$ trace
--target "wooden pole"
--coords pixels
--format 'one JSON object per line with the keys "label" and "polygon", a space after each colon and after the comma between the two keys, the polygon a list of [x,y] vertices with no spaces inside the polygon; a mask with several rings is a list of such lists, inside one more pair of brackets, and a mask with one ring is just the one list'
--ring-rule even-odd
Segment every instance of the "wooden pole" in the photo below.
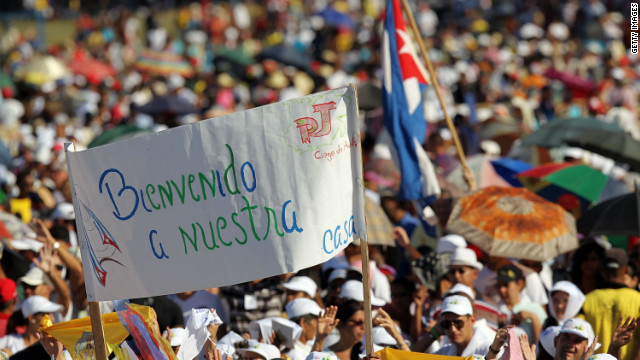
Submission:
{"label": "wooden pole", "polygon": [[107,353],[103,327],[101,314],[98,302],[89,302],[91,324],[94,342],[96,359],[99,360],[107,360]]}
{"label": "wooden pole", "polygon": [[369,264],[368,243],[363,239],[360,240],[362,263],[363,286],[364,304],[365,326],[365,346],[366,354],[369,355],[373,353],[372,323],[371,294],[370,281]]}
{"label": "wooden pole", "polygon": [[[365,319],[365,349],[367,356],[373,353],[372,317],[370,281],[369,264],[368,245],[365,234],[365,239],[361,238],[360,242],[362,262],[363,286],[364,311]],[[356,109],[359,110],[358,101],[358,94],[356,84],[348,84],[354,88],[355,93]],[[364,202],[361,204],[363,213],[364,213]],[[359,171],[363,174],[363,170],[360,167]],[[359,146],[360,152],[363,147]],[[364,198],[364,188],[363,190],[363,200]],[[366,224],[366,217],[365,222]]]}
{"label": "wooden pole", "polygon": [[419,44],[420,50],[425,62],[434,88],[440,104],[442,108],[447,125],[452,134],[453,138],[461,163],[465,180],[469,186],[469,190],[473,191],[477,189],[476,182],[472,172],[467,165],[465,156],[454,125],[446,109],[446,107],[440,91],[438,80],[429,58],[423,41],[418,29],[414,18],[408,4],[407,0],[401,0],[404,11],[409,20],[411,29],[414,37]]}

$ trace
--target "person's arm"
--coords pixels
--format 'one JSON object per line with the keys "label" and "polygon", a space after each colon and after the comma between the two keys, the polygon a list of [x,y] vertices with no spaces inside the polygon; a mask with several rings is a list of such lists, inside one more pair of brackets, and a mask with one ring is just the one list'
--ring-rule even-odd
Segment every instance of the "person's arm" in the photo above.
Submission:
{"label": "person's arm", "polygon": [[56,273],[53,258],[53,248],[48,244],[44,244],[43,248],[40,251],[40,259],[36,258],[33,259],[34,264],[40,268],[51,280],[58,295],[58,303],[63,306],[61,314],[65,315],[69,308],[71,299],[70,296],[70,292],[69,288],[62,278]]}
{"label": "person's arm", "polygon": [[428,332],[423,336],[411,347],[411,351],[416,352],[420,352],[424,353],[431,345],[435,341],[439,339],[444,332],[441,327],[438,321],[434,326],[432,326]]}
{"label": "person's arm", "polygon": [[69,279],[73,303],[79,308],[86,308],[86,292],[84,286],[84,280],[82,264],[69,250],[67,243],[55,239],[45,225],[43,221],[39,219],[35,219],[35,224],[34,229],[37,235],[37,240],[54,247],[56,243],[58,244],[56,252],[66,267],[69,274]]}
{"label": "person's arm", "polygon": [[532,312],[526,311],[521,311],[516,314],[520,322],[527,320],[531,321],[533,333],[533,343],[537,343],[537,342],[542,331],[542,324],[540,320],[536,314]]}
{"label": "person's arm", "polygon": [[414,315],[412,319],[411,333],[413,341],[416,342],[423,331],[422,321],[424,305],[429,295],[426,287],[422,286],[416,292],[413,298],[414,302],[416,306]]}
{"label": "person's arm", "polygon": [[50,355],[52,355],[55,360],[65,360],[64,349],[62,343],[57,340],[53,337],[43,332],[37,332],[36,336],[46,352]]}
{"label": "person's arm", "polygon": [[316,333],[315,340],[312,346],[312,351],[321,352],[323,351],[324,343],[327,337],[335,328],[339,324],[339,319],[335,319],[337,311],[337,306],[331,306],[326,308],[324,314],[319,317],[316,329]]}
{"label": "person's arm", "polygon": [[373,326],[382,326],[394,339],[398,344],[398,349],[406,351],[412,351],[401,334],[397,329],[395,323],[388,313],[381,308],[380,308],[377,315],[373,320]]}
{"label": "person's arm", "polygon": [[496,358],[501,348],[507,340],[509,336],[508,331],[510,327],[504,327],[506,328],[501,328],[497,331],[493,341],[485,357],[486,360],[491,360]]}
{"label": "person's arm", "polygon": [[410,243],[409,237],[405,229],[397,225],[393,230],[393,236],[398,245],[404,249],[405,249],[410,260],[415,260],[421,258],[422,254]]}
{"label": "person's arm", "polygon": [[637,318],[629,317],[625,320],[624,317],[621,317],[618,322],[615,330],[612,335],[610,344],[607,353],[613,356],[618,359],[620,358],[620,351],[622,347],[627,345],[631,340],[633,334],[637,327]]}

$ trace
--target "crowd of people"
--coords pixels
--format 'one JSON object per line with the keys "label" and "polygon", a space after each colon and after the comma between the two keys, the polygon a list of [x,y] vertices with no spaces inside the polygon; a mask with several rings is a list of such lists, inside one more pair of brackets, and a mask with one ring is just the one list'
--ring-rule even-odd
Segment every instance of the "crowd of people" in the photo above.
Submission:
{"label": "crowd of people", "polygon": [[[638,246],[632,237],[626,250],[614,247],[603,238],[581,238],[578,250],[542,262],[490,256],[459,235],[444,231],[453,201],[467,191],[445,180],[459,167],[451,135],[432,87],[422,97],[429,128],[426,148],[438,172],[443,194],[432,206],[438,220],[436,236],[427,236],[412,204],[396,199],[399,174],[391,162],[383,131],[381,49],[385,2],[381,0],[351,1],[270,0],[235,2],[199,2],[173,9],[170,27],[153,9],[115,7],[74,18],[75,32],[66,42],[42,46],[34,33],[5,28],[0,37],[0,187],[2,252],[0,272],[0,357],[17,359],[68,358],[70,354],[57,341],[38,332],[45,314],[56,323],[87,316],[88,304],[63,143],[72,142],[79,151],[107,132],[134,125],[139,131],[157,131],[353,83],[359,87],[366,200],[382,208],[394,228],[386,236],[398,246],[352,243],[329,262],[291,274],[224,287],[130,300],[155,309],[158,332],[164,332],[175,352],[193,354],[193,358],[352,360],[364,356],[365,317],[361,246],[369,246],[374,347],[453,356],[480,356],[490,359],[515,356],[530,360],[640,359],[636,328],[640,310]],[[519,139],[554,119],[589,117],[615,124],[640,141],[638,118],[639,57],[629,52],[629,2],[612,0],[564,1],[455,1],[419,0],[410,4],[436,70],[442,93],[467,156],[478,154],[513,156],[536,164],[560,159],[565,152],[522,147]],[[184,348],[195,309],[212,309],[207,321],[208,341],[200,348]],[[628,166],[581,152],[577,158],[621,181],[636,176]],[[122,343],[133,358],[141,354],[134,341]],[[93,60],[91,71],[73,68],[76,62]],[[149,105],[159,98],[170,104],[158,111]],[[429,264],[422,267],[430,276],[417,273],[416,261]],[[111,303],[100,303],[102,312],[114,311]]]}

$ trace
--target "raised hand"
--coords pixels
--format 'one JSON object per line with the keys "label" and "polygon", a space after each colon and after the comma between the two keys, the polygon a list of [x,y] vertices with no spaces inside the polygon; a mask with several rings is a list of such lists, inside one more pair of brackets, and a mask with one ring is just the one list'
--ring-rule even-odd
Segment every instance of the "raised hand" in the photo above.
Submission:
{"label": "raised hand", "polygon": [[319,318],[317,323],[315,341],[312,347],[312,351],[322,351],[324,346],[324,342],[329,334],[331,334],[340,321],[335,318],[338,310],[337,306],[332,305],[326,308],[324,313]]}
{"label": "raised hand", "polygon": [[325,311],[324,314],[319,317],[316,329],[316,337],[320,337],[325,338],[332,332],[339,323],[339,319],[335,319],[338,310],[337,306],[328,306]]}
{"label": "raised hand", "polygon": [[629,343],[637,327],[637,318],[629,317],[625,318],[621,317],[618,322],[617,326],[612,335],[611,340],[610,347],[621,348]]}
{"label": "raised hand", "polygon": [[519,337],[522,353],[524,360],[536,360],[536,346],[535,344],[529,345],[528,336],[525,334],[523,334]]}
{"label": "raised hand", "polygon": [[416,307],[422,309],[425,303],[429,296],[427,288],[424,286],[420,286],[420,287],[415,293],[413,297],[413,300],[416,305]]}
{"label": "raised hand", "polygon": [[590,358],[593,354],[594,353],[598,338],[596,335],[595,337],[588,349],[583,354],[580,360],[586,360]]}

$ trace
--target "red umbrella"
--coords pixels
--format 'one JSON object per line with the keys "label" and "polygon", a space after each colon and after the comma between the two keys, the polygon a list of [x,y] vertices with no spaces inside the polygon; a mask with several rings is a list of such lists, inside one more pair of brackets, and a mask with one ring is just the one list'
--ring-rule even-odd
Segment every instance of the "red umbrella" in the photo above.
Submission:
{"label": "red umbrella", "polygon": [[104,62],[91,57],[87,54],[83,52],[76,52],[74,59],[70,62],[69,67],[74,74],[81,75],[85,77],[87,81],[93,84],[98,84],[105,80],[105,79],[114,77],[117,72],[112,66]]}

